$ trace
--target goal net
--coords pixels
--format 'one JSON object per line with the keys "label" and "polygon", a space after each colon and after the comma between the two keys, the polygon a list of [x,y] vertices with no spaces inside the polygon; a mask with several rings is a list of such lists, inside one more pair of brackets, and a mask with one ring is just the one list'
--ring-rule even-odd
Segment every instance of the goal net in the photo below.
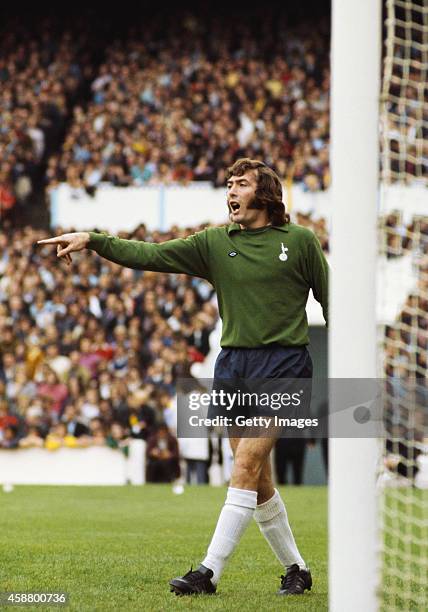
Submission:
{"label": "goal net", "polygon": [[382,442],[383,454],[379,479],[380,493],[382,564],[382,579],[380,583],[380,610],[428,610],[428,289],[428,4],[427,0],[385,0],[383,77],[380,114],[381,126],[381,194],[379,208],[380,259],[378,288],[379,354],[379,373],[386,381],[386,400],[384,405],[385,438]]}

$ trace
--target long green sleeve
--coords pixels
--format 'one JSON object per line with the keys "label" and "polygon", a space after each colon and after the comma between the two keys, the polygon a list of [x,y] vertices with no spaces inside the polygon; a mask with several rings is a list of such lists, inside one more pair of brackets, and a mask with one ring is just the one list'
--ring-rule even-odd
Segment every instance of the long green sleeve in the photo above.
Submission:
{"label": "long green sleeve", "polygon": [[140,241],[122,239],[109,235],[90,232],[90,240],[88,247],[106,259],[127,267],[136,269],[160,272],[182,273],[203,278],[210,280],[210,275],[206,242],[206,232],[202,231],[183,239],[170,240],[163,243],[152,243]]}

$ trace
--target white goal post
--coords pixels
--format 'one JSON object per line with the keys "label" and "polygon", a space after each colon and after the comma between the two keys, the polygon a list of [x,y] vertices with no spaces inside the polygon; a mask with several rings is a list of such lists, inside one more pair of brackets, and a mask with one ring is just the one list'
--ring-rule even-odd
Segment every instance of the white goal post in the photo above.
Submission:
{"label": "white goal post", "polygon": [[[331,158],[332,184],[330,324],[329,335],[329,378],[376,378],[376,305],[377,207],[379,184],[379,108],[381,61],[381,0],[332,0],[331,91]],[[376,471],[378,459],[378,441],[373,438],[331,438],[329,446],[329,609],[333,612],[371,612],[377,609],[376,578],[379,574],[376,545]],[[334,410],[334,397],[330,396],[330,408]]]}

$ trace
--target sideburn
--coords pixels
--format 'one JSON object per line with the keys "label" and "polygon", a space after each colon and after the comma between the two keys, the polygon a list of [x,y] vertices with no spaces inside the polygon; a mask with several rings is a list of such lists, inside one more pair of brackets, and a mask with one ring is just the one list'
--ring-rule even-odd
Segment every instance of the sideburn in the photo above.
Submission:
{"label": "sideburn", "polygon": [[253,197],[255,198],[247,205],[247,210],[250,209],[262,210],[266,208],[266,205],[258,200],[257,197]]}

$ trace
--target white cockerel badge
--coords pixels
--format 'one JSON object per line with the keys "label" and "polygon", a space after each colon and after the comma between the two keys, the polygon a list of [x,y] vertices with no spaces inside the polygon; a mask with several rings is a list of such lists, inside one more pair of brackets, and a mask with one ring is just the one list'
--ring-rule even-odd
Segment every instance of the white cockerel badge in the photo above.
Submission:
{"label": "white cockerel badge", "polygon": [[288,257],[287,253],[288,249],[289,248],[285,247],[283,243],[281,243],[281,248],[282,252],[279,255],[279,259],[284,262],[287,261]]}

